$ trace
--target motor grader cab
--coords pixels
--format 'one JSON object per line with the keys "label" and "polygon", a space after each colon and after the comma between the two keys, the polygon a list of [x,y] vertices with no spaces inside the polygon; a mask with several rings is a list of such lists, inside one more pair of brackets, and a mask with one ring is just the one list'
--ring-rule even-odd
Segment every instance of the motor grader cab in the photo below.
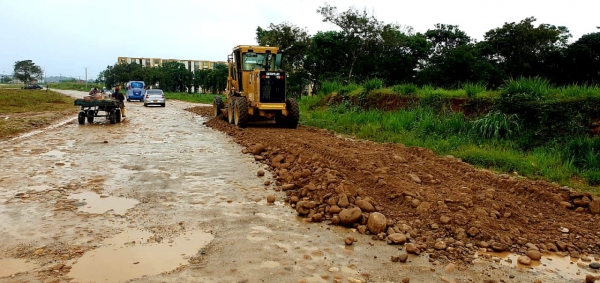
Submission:
{"label": "motor grader cab", "polygon": [[226,89],[227,101],[223,102],[220,96],[215,97],[213,107],[215,116],[222,114],[228,122],[243,128],[247,126],[248,121],[267,120],[275,120],[276,125],[292,128],[296,128],[299,120],[299,108],[296,99],[286,97],[286,73],[281,70],[282,55],[277,47],[240,45],[234,48],[232,54],[228,55],[228,76]]}

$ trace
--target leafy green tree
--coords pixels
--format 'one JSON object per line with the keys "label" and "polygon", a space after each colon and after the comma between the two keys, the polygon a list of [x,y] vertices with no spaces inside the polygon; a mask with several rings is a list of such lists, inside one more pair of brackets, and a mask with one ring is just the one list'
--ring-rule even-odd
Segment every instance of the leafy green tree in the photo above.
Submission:
{"label": "leafy green tree", "polygon": [[350,70],[350,65],[347,60],[347,54],[350,52],[349,47],[345,43],[345,33],[338,31],[329,31],[325,32],[319,32],[311,38],[311,42],[304,60],[303,67],[308,73],[312,81],[317,84],[324,81],[340,80],[343,78],[347,78]]}
{"label": "leafy green tree", "polygon": [[482,82],[489,85],[495,76],[499,76],[498,71],[492,63],[485,58],[482,51],[478,46],[464,31],[460,30],[458,26],[442,24],[436,24],[434,29],[428,30],[425,35],[431,47],[431,54],[419,73],[417,79],[420,84],[429,84],[440,87],[451,88],[457,88],[466,83],[478,83]]}
{"label": "leafy green tree", "polygon": [[412,81],[421,62],[427,58],[430,46],[424,35],[419,33],[415,34],[409,34],[403,30],[400,26],[389,24],[383,26],[381,32],[376,55],[372,56],[371,60],[364,60],[367,64],[374,65],[373,62],[375,62],[376,69],[371,72],[383,79],[389,84],[395,84]]}
{"label": "leafy green tree", "polygon": [[351,6],[347,11],[339,13],[336,7],[325,3],[325,6],[317,8],[317,13],[321,14],[323,18],[323,22],[329,22],[338,26],[342,31],[345,36],[344,40],[344,44],[348,47],[346,55],[349,62],[348,80],[352,79],[354,70],[359,60],[373,58],[375,50],[374,48],[377,44],[382,26],[382,23],[373,16],[368,14],[366,10],[360,11]]}
{"label": "leafy green tree", "polygon": [[600,84],[600,32],[583,35],[580,39],[568,46],[567,50],[565,52],[565,62],[563,65],[565,69],[564,76],[568,78],[568,83],[593,84]]}
{"label": "leafy green tree", "polygon": [[8,76],[3,76],[1,80],[0,81],[3,83],[9,83],[11,80],[12,79]]}
{"label": "leafy green tree", "polygon": [[256,39],[259,45],[278,46],[284,57],[282,69],[288,73],[287,86],[287,92],[294,96],[299,95],[304,85],[308,82],[306,73],[303,69],[303,62],[310,44],[311,39],[306,29],[303,29],[286,22],[276,25],[271,23],[268,29],[264,29],[259,26],[256,31]]}
{"label": "leafy green tree", "polygon": [[568,40],[571,36],[567,28],[563,26],[555,26],[547,24],[541,24],[536,27],[532,24],[537,20],[533,17],[529,17],[518,23],[506,23],[501,27],[489,31],[484,35],[489,47],[485,49],[490,53],[486,54],[491,61],[496,61],[505,74],[510,77],[530,77],[539,76],[545,73],[547,69],[548,59],[553,57],[558,52],[566,47]]}
{"label": "leafy green tree", "polygon": [[38,66],[31,60],[25,60],[21,61],[16,61],[14,65],[14,72],[13,76],[26,84],[29,84],[42,77],[43,73],[42,69]]}

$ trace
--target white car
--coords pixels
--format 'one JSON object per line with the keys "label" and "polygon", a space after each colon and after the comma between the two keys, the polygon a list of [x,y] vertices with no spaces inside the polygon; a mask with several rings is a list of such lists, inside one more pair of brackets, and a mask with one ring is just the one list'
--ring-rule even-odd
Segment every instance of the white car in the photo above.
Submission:
{"label": "white car", "polygon": [[162,90],[158,89],[149,89],[145,91],[145,95],[143,100],[144,106],[147,106],[152,104],[159,105],[162,107],[165,107],[165,96]]}

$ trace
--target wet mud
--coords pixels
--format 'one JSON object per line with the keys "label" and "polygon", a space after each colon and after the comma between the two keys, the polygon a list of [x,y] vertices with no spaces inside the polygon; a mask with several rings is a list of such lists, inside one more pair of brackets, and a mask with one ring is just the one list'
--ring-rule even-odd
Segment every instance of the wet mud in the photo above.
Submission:
{"label": "wet mud", "polygon": [[[408,245],[393,245],[356,227],[331,226],[324,212],[320,223],[307,215],[298,216],[296,202],[289,202],[297,190],[280,190],[286,181],[267,161],[270,156],[243,154],[259,143],[272,142],[271,149],[279,148],[280,152],[307,146],[298,142],[343,145],[345,139],[302,127],[297,131],[263,128],[240,130],[210,126],[210,119],[187,111],[193,104],[167,100],[167,107],[147,108],[136,102],[127,103],[127,117],[123,123],[112,125],[99,118],[92,124],[78,125],[75,118],[58,126],[3,142],[0,179],[0,282],[344,282],[486,282],[533,282],[537,279],[547,282],[582,282],[586,274],[597,274],[584,264],[569,265],[569,274],[577,267],[579,274],[567,277],[561,270],[549,272],[541,265],[527,269],[473,253],[471,263],[442,254],[432,258],[425,248],[420,255],[408,254]],[[326,157],[331,166],[348,166],[346,153],[340,155],[328,149],[314,152]],[[372,195],[373,203],[384,213],[389,205]],[[421,229],[414,221],[416,214],[399,215],[406,219],[406,224]],[[349,152],[360,162],[365,146]],[[426,214],[420,218],[423,225],[436,221]],[[580,236],[587,235],[576,224],[569,227]],[[418,155],[406,155],[410,164],[418,161]],[[595,262],[591,251],[580,253]],[[351,245],[344,244],[349,235],[355,239]],[[85,93],[64,91],[74,97]],[[405,257],[405,262],[394,261],[395,257]],[[389,184],[395,181],[380,173]],[[294,139],[293,133],[303,133]],[[264,139],[254,140],[263,134]]]}

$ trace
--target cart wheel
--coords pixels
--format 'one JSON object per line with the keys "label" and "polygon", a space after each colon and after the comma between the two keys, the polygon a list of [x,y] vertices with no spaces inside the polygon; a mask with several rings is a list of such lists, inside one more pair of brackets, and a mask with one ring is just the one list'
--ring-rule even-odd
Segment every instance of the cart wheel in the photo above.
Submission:
{"label": "cart wheel", "polygon": [[95,112],[94,114],[94,110],[88,110],[87,113],[87,119],[88,123],[93,123]]}
{"label": "cart wheel", "polygon": [[78,118],[78,122],[81,126],[82,125],[85,123],[85,118],[86,116],[84,112],[82,110],[80,113],[79,111]]}
{"label": "cart wheel", "polygon": [[116,109],[115,112],[116,123],[121,123],[121,111],[120,109]]}
{"label": "cart wheel", "polygon": [[109,118],[110,124],[115,124],[116,122],[116,112],[115,110],[111,110],[109,114]]}

